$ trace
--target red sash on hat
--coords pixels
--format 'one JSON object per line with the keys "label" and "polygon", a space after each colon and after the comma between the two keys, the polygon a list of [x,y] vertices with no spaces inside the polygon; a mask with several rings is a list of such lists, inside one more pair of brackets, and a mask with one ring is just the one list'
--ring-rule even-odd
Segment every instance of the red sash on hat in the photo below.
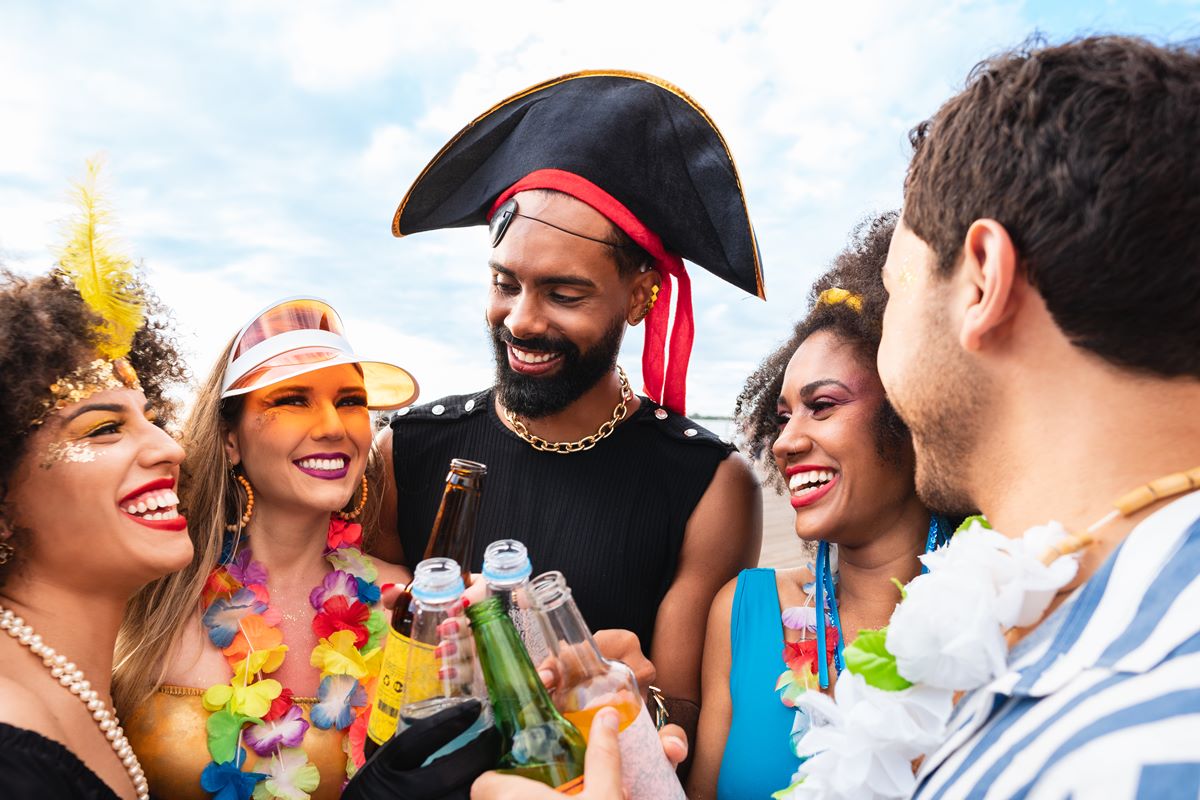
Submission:
{"label": "red sash on hat", "polygon": [[[518,192],[535,189],[550,189],[560,191],[585,203],[603,215],[654,258],[653,268],[664,277],[658,299],[647,317],[642,366],[645,391],[651,399],[675,413],[686,414],[686,375],[694,334],[690,279],[679,256],[666,250],[659,236],[649,229],[626,207],[602,189],[583,177],[558,169],[543,169],[532,172],[500,194],[487,215],[489,220],[497,208]],[[668,338],[672,289],[672,279],[679,284],[675,319]]]}

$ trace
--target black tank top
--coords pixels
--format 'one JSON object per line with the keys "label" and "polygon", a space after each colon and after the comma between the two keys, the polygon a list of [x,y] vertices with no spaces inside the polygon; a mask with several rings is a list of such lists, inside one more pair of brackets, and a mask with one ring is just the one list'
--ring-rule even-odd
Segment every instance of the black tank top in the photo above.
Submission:
{"label": "black tank top", "polygon": [[397,527],[409,569],[421,558],[436,515],[451,458],[466,458],[488,465],[470,570],[480,571],[485,547],[493,541],[512,537],[527,545],[535,574],[554,569],[563,573],[591,630],[622,628],[636,632],[647,655],[651,649],[658,606],[674,579],[686,524],[720,464],[734,447],[683,416],[672,414],[643,397],[639,408],[593,449],[568,455],[536,451],[506,427],[496,414],[491,389],[476,394],[443,398],[431,404],[402,410],[391,421],[398,508]]}

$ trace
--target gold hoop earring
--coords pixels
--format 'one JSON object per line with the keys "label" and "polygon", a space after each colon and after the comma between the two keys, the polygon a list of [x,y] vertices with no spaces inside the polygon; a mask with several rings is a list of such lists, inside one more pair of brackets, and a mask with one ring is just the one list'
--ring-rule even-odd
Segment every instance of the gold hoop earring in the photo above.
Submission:
{"label": "gold hoop earring", "polygon": [[246,477],[242,474],[234,472],[233,476],[243,487],[246,493],[247,497],[245,510],[238,522],[225,525],[227,531],[232,532],[236,532],[246,527],[252,516],[254,504],[254,494],[250,483]]}
{"label": "gold hoop earring", "polygon": [[15,548],[6,540],[4,541],[0,541],[0,565],[6,565],[15,555]]}
{"label": "gold hoop earring", "polygon": [[361,514],[365,507],[369,493],[368,481],[365,474],[362,479],[361,486],[362,491],[360,501],[352,512],[346,512],[340,511],[336,512],[337,517],[343,520],[351,520],[356,518]]}

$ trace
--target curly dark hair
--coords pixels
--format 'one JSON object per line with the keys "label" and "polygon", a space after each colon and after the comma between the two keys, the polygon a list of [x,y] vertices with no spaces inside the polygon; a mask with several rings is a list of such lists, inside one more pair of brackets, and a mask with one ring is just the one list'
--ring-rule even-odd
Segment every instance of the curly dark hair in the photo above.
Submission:
{"label": "curly dark hair", "polygon": [[1200,51],[1195,42],[1166,47],[1132,37],[1098,36],[1047,47],[1035,38],[1018,49],[981,62],[970,72],[965,89],[912,131],[913,156],[905,184],[905,224],[935,251],[938,275],[948,276],[957,269],[966,232],[974,220],[988,217],[1003,224],[1018,252],[1026,278],[1040,294],[1057,325],[1073,343],[1116,365],[1160,376],[1200,376],[1200,237],[1195,230],[1200,208]]}
{"label": "curly dark hair", "polygon": [[[10,479],[26,452],[28,441],[36,429],[31,423],[43,413],[45,400],[50,399],[49,385],[94,357],[98,317],[87,307],[65,276],[56,272],[35,277],[22,276],[6,269],[0,269],[0,375],[4,376],[3,391],[0,395],[0,519],[9,518],[4,505]],[[166,394],[168,388],[187,379],[187,370],[177,350],[172,320],[158,299],[143,284],[142,291],[147,310],[147,323],[136,333],[128,359],[137,372],[147,399],[169,417],[173,407]],[[10,542],[20,553],[19,538],[29,533],[13,528]],[[14,566],[14,559],[0,567],[0,585]]]}
{"label": "curly dark hair", "polygon": [[[818,331],[829,330],[839,338],[854,345],[864,360],[873,367],[881,339],[883,314],[888,298],[881,275],[899,213],[890,211],[875,217],[865,219],[855,227],[849,244],[834,260],[830,268],[816,280],[809,293],[809,312],[795,327],[791,336],[764,360],[750,376],[737,400],[734,415],[737,428],[750,458],[761,466],[770,462],[771,449],[778,435],[777,404],[788,362],[802,343]],[[874,430],[877,452],[892,463],[898,462],[909,436],[908,430],[886,398],[877,416]],[[818,298],[826,289],[840,288],[857,295],[862,306],[858,310],[845,303],[818,303]],[[775,469],[763,469],[767,482],[782,494],[787,488]]]}

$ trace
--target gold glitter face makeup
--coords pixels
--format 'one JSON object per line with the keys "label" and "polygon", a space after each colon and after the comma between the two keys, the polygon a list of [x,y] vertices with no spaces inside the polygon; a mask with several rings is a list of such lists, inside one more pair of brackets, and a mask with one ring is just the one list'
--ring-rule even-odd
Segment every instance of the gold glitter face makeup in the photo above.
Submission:
{"label": "gold glitter face makeup", "polygon": [[911,268],[911,256],[905,255],[902,261],[898,279],[901,288],[908,289],[913,283],[915,278]]}
{"label": "gold glitter face makeup", "polygon": [[77,463],[87,463],[92,462],[99,456],[99,451],[86,441],[57,441],[50,444],[47,450],[45,459],[41,464],[42,469],[50,469],[54,464],[62,462]]}

